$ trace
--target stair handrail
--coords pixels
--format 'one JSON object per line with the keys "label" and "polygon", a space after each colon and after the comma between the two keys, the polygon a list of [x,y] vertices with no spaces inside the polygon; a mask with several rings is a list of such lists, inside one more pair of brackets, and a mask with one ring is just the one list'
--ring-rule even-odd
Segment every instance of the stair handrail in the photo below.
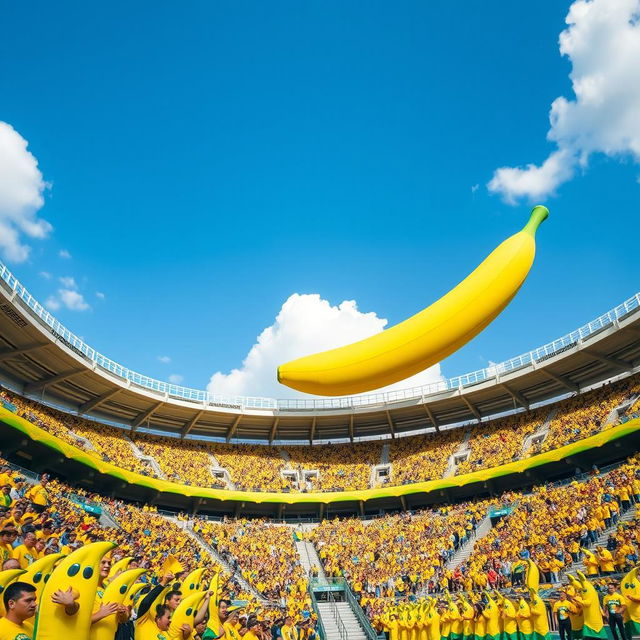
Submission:
{"label": "stair handrail", "polygon": [[310,596],[312,607],[317,620],[316,631],[320,637],[320,640],[327,640],[326,630],[325,630],[320,613],[315,595],[310,582],[308,589]]}
{"label": "stair handrail", "polygon": [[344,588],[347,600],[350,606],[362,628],[368,640],[377,640],[378,635],[373,628],[367,616],[358,602],[347,581],[345,579],[344,584]]}
{"label": "stair handrail", "polygon": [[330,590],[328,593],[327,601],[330,603],[333,617],[337,627],[341,640],[348,640],[348,637],[346,628],[339,613],[334,595]]}

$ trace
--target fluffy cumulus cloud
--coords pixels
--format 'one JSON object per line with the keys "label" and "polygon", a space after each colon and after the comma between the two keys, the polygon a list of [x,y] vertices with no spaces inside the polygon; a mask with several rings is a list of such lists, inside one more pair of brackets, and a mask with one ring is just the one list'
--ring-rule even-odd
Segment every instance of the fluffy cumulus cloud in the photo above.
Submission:
{"label": "fluffy cumulus cloud", "polygon": [[183,382],[184,378],[182,375],[178,374],[172,374],[168,376],[168,381],[173,384],[179,385]]}
{"label": "fluffy cumulus cloud", "polygon": [[46,300],[45,305],[49,310],[55,311],[64,308],[73,311],[86,311],[91,308],[82,294],[78,290],[77,284],[74,278],[70,276],[58,278],[63,287],[58,289],[56,293],[52,295]]}
{"label": "fluffy cumulus cloud", "polygon": [[[273,324],[262,331],[240,367],[228,373],[217,372],[212,377],[208,386],[208,391],[215,394],[264,396],[269,397],[289,397],[305,395],[277,383],[276,372],[278,365],[295,358],[344,345],[370,336],[383,330],[388,320],[378,317],[375,312],[363,313],[357,309],[356,301],[344,301],[336,307],[316,294],[296,294],[290,296],[280,310]],[[408,379],[384,389],[405,388],[427,384],[441,380],[440,367],[437,365]]]}
{"label": "fluffy cumulus cloud", "polygon": [[25,243],[25,238],[44,239],[52,230],[50,223],[38,217],[37,213],[44,203],[43,193],[46,187],[36,159],[27,149],[28,143],[15,129],[5,122],[0,122],[0,252],[5,259],[15,262],[23,262],[28,258],[30,251],[29,245]]}
{"label": "fluffy cumulus cloud", "polygon": [[505,167],[497,169],[488,186],[489,190],[500,194],[511,204],[524,197],[534,200],[553,193],[559,185],[571,179],[577,168],[586,168],[590,156],[596,152],[619,158],[631,157],[636,162],[640,160],[640,36],[640,0],[577,0],[571,5],[566,20],[569,27],[560,34],[560,52],[568,57],[572,65],[570,77],[575,99],[559,97],[552,103],[550,113],[550,127],[547,137],[557,147],[539,167],[533,163],[521,168]]}

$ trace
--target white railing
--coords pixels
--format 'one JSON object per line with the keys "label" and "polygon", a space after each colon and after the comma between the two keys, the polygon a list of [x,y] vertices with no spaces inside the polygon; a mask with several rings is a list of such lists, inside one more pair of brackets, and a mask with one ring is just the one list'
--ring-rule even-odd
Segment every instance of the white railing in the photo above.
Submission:
{"label": "white railing", "polygon": [[234,409],[241,411],[245,409],[270,409],[284,411],[304,411],[345,409],[389,404],[409,400],[424,399],[430,395],[450,390],[461,389],[519,369],[540,361],[569,348],[593,334],[612,325],[619,319],[640,307],[640,292],[609,311],[572,332],[536,349],[489,367],[427,385],[399,390],[345,397],[283,399],[237,396],[224,396],[161,381],[128,369],[98,352],[66,328],[33,297],[0,260],[0,280],[30,309],[34,316],[42,322],[54,336],[75,352],[109,373],[145,390],[154,391],[167,397],[206,405],[214,409],[218,407]]}

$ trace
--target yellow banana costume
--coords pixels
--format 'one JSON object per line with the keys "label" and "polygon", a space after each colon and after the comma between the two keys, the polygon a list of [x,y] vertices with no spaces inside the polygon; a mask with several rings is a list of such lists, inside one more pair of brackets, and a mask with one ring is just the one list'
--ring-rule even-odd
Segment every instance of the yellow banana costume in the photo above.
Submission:
{"label": "yellow banana costume", "polygon": [[155,615],[157,608],[157,606],[163,604],[166,595],[171,589],[171,584],[163,588],[158,594],[153,601],[147,612],[135,620],[135,629],[146,627],[155,626]]}
{"label": "yellow banana costume", "polygon": [[533,209],[529,222],[523,230],[504,241],[464,280],[439,300],[403,322],[363,340],[342,347],[296,359],[280,366],[277,373],[279,382],[290,387],[307,393],[331,396],[359,393],[373,390],[407,378],[439,362],[462,347],[491,323],[514,297],[528,275],[535,256],[535,233],[538,227],[548,216],[548,210],[541,205]]}
{"label": "yellow banana costume", "polygon": [[498,592],[495,593],[498,602],[501,614],[502,622],[502,626],[503,640],[518,640],[518,630],[516,610],[513,602]]}
{"label": "yellow banana costume", "polygon": [[218,604],[220,585],[220,572],[218,571],[213,576],[210,582],[208,591],[212,593],[208,607],[208,614],[207,631],[215,637],[217,637],[224,633],[222,622],[219,617]]}
{"label": "yellow banana costume", "polygon": [[429,608],[427,611],[427,635],[430,640],[436,640],[441,638],[441,634],[440,615],[437,609],[435,600],[431,600]]}
{"label": "yellow banana costume", "polygon": [[485,600],[485,605],[482,614],[485,620],[485,637],[489,640],[500,640],[500,612],[496,603],[492,598],[489,593],[484,592]]}
{"label": "yellow banana costume", "polygon": [[181,585],[180,591],[186,596],[194,592],[200,590],[202,578],[204,573],[206,569],[203,568],[196,569],[186,576]]}
{"label": "yellow banana costume", "polygon": [[527,559],[525,563],[526,567],[526,586],[531,590],[538,591],[539,587],[540,579],[540,575],[539,570],[536,564],[531,559]]}
{"label": "yellow banana costume", "polygon": [[[36,617],[34,633],[34,640],[89,640],[92,610],[100,574],[99,570],[101,558],[117,545],[110,542],[96,542],[80,548],[61,560],[50,576],[43,589]],[[54,592],[58,590],[66,591],[71,586],[79,595],[78,601],[79,609],[75,615],[69,617],[62,606],[52,603],[51,598]]]}
{"label": "yellow banana costume", "polygon": [[628,637],[636,635],[640,635],[640,576],[638,576],[639,567],[636,567],[626,574],[621,581],[621,593],[627,600],[627,607],[625,617],[625,627]]}
{"label": "yellow banana costume", "polygon": [[534,640],[550,640],[550,636],[546,605],[539,595],[537,590],[530,587],[529,589],[531,596],[530,606]]}
{"label": "yellow banana costume", "polygon": [[0,571],[0,617],[4,617],[6,613],[3,600],[2,595],[6,587],[20,576],[26,572],[22,569],[10,569],[8,570]]}
{"label": "yellow banana costume", "polygon": [[463,636],[463,620],[457,605],[448,592],[446,592],[446,596],[448,609],[448,616],[451,622],[450,631],[450,640],[462,640]]}
{"label": "yellow banana costume", "polygon": [[472,640],[474,633],[474,619],[475,611],[473,607],[461,593],[459,599],[460,604],[459,609],[463,625],[463,636],[464,640]]}
{"label": "yellow banana costume", "polygon": [[570,600],[575,607],[575,611],[570,610],[569,614],[571,625],[572,638],[582,638],[584,619],[582,607],[575,599],[580,595],[581,587],[579,582],[571,575],[566,575],[569,581],[569,585],[566,590]]}
{"label": "yellow banana costume", "polygon": [[127,569],[129,565],[133,559],[132,557],[125,557],[114,563],[111,568],[107,577],[108,581],[113,579],[117,574]]}
{"label": "yellow banana costume", "polygon": [[597,576],[599,573],[599,562],[597,556],[593,552],[585,548],[581,548],[584,556],[583,561],[587,571],[587,576]]}
{"label": "yellow banana costume", "polygon": [[607,638],[607,634],[604,626],[600,603],[598,594],[593,586],[582,572],[577,570],[578,580],[569,575],[569,579],[576,590],[576,600],[581,607],[584,621],[582,633],[582,638]]}
{"label": "yellow banana costume", "polygon": [[39,603],[42,590],[54,569],[54,564],[63,557],[62,552],[45,556],[29,565],[25,571],[20,577],[20,581],[29,583],[36,587],[36,593]]}
{"label": "yellow banana costume", "polygon": [[[140,576],[147,571],[144,569],[130,569],[122,572],[115,576],[105,589],[102,598],[102,603],[109,603],[124,604],[128,593]],[[92,624],[89,636],[90,640],[113,640],[116,633],[118,624],[116,615],[110,615]]]}
{"label": "yellow banana costume", "polygon": [[516,613],[520,640],[532,640],[533,632],[533,626],[531,618],[531,609],[529,604],[522,596],[518,602]]}
{"label": "yellow banana costume", "polygon": [[183,640],[183,635],[181,629],[182,624],[188,624],[192,630],[190,635],[188,636],[189,640],[195,637],[194,619],[205,596],[206,592],[202,591],[200,592],[195,592],[183,598],[171,617],[171,622],[168,631],[168,636],[169,640]]}

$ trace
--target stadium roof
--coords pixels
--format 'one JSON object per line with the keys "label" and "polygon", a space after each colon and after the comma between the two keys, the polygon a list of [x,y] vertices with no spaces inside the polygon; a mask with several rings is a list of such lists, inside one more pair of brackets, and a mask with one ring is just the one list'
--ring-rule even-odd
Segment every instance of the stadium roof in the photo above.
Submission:
{"label": "stadium roof", "polygon": [[424,387],[351,397],[279,400],[266,398],[222,397],[156,380],[128,369],[94,350],[55,319],[17,280],[0,261],[0,380],[27,396],[61,406],[77,414],[116,424],[162,431],[168,435],[262,441],[315,441],[396,436],[418,430],[437,430],[454,424],[477,421],[581,390],[608,378],[630,373],[640,366],[640,292],[600,317],[553,342],[496,365]]}

